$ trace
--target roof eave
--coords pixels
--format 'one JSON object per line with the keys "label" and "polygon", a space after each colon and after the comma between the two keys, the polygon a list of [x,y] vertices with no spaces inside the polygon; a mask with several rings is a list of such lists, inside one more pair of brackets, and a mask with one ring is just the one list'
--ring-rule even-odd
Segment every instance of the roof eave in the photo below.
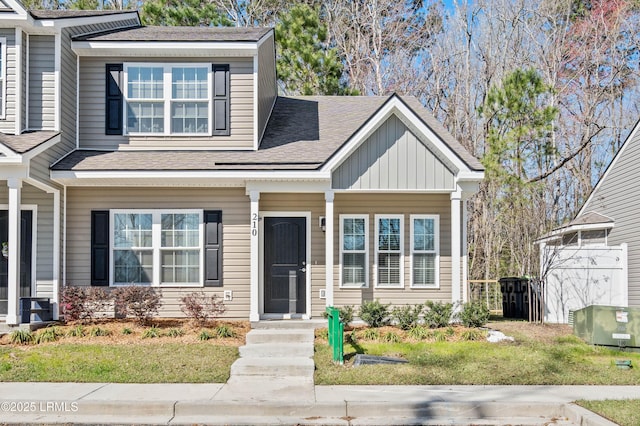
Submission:
{"label": "roof eave", "polygon": [[203,41],[199,42],[193,41],[72,41],[72,49],[78,56],[110,56],[133,57],[147,56],[160,57],[200,57],[223,56],[227,57],[252,56],[257,55],[258,49],[258,42],[219,42]]}

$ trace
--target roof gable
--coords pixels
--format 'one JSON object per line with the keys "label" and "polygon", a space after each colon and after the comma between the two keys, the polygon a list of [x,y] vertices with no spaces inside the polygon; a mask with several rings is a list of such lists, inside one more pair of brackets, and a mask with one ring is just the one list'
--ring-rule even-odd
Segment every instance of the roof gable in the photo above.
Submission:
{"label": "roof gable", "polygon": [[397,115],[393,114],[383,123],[340,164],[332,174],[332,185],[334,189],[387,190],[391,189],[406,190],[441,190],[450,191],[455,189],[455,176],[451,169],[451,163],[441,159],[399,119]]}
{"label": "roof gable", "polygon": [[0,0],[0,19],[21,19],[23,20],[27,18],[27,12],[23,5],[19,2],[14,0]]}

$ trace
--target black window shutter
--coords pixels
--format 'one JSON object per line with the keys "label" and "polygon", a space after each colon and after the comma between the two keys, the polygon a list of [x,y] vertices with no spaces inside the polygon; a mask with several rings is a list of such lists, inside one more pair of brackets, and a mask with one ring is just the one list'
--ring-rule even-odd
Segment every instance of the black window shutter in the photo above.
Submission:
{"label": "black window shutter", "polygon": [[222,215],[222,211],[204,211],[204,224],[205,232],[204,239],[205,261],[205,274],[204,287],[220,287],[223,285],[222,280],[222,244],[223,238]]}
{"label": "black window shutter", "polygon": [[106,64],[106,84],[105,125],[105,135],[122,135],[123,131],[123,97],[122,90],[123,68],[123,64]]}
{"label": "black window shutter", "polygon": [[213,135],[224,136],[230,135],[230,88],[229,65],[213,65],[214,83],[213,92]]}
{"label": "black window shutter", "polygon": [[108,286],[109,284],[109,218],[109,211],[91,211],[91,286]]}

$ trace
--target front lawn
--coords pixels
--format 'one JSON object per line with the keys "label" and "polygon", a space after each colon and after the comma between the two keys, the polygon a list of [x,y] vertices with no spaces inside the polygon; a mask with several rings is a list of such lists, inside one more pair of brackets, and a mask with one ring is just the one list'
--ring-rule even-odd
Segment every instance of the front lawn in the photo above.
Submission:
{"label": "front lawn", "polygon": [[615,400],[593,401],[587,401],[581,400],[576,402],[577,404],[606,418],[614,422],[620,426],[637,426],[639,421],[640,405],[640,400]]}
{"label": "front lawn", "polygon": [[[489,323],[490,328],[498,329],[515,338],[515,342],[489,343],[483,339],[476,341],[464,340],[468,335],[461,326],[434,332],[420,340],[398,330],[380,330],[377,337],[366,330],[357,331],[354,338],[347,333],[349,343],[345,343],[345,366],[332,364],[330,349],[322,336],[317,338],[315,359],[316,367],[315,384],[330,385],[361,385],[378,384],[401,385],[434,385],[438,384],[465,385],[566,385],[573,384],[606,385],[634,385],[640,382],[640,354],[615,351],[605,348],[587,345],[572,335],[569,327],[545,326],[522,323]],[[352,367],[354,356],[358,353],[401,357],[408,360],[408,364]],[[635,369],[621,370],[615,366],[615,359],[631,359]],[[402,342],[388,342],[398,340],[397,335]]]}

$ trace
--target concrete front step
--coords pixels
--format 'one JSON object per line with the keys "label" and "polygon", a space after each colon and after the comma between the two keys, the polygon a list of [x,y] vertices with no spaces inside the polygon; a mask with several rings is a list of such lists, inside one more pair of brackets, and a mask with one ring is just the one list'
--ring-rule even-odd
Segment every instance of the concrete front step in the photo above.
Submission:
{"label": "concrete front step", "polygon": [[291,320],[263,320],[256,322],[252,322],[251,325],[252,329],[287,329],[291,330],[295,329],[302,330],[306,330],[320,328],[326,328],[328,324],[326,319],[319,319],[303,320],[293,319]]}
{"label": "concrete front step", "polygon": [[312,329],[307,330],[275,329],[259,329],[250,331],[246,336],[246,345],[270,343],[274,344],[293,343],[303,343],[313,345],[314,337],[314,333]]}
{"label": "concrete front step", "polygon": [[304,357],[264,357],[260,358],[240,358],[233,363],[231,367],[231,378],[244,376],[257,377],[313,377],[315,367],[312,359]]}
{"label": "concrete front step", "polygon": [[240,356],[243,358],[278,357],[304,357],[309,358],[313,357],[314,352],[313,345],[306,343],[302,344],[296,343],[261,343],[259,344],[252,344],[243,346],[239,348]]}

